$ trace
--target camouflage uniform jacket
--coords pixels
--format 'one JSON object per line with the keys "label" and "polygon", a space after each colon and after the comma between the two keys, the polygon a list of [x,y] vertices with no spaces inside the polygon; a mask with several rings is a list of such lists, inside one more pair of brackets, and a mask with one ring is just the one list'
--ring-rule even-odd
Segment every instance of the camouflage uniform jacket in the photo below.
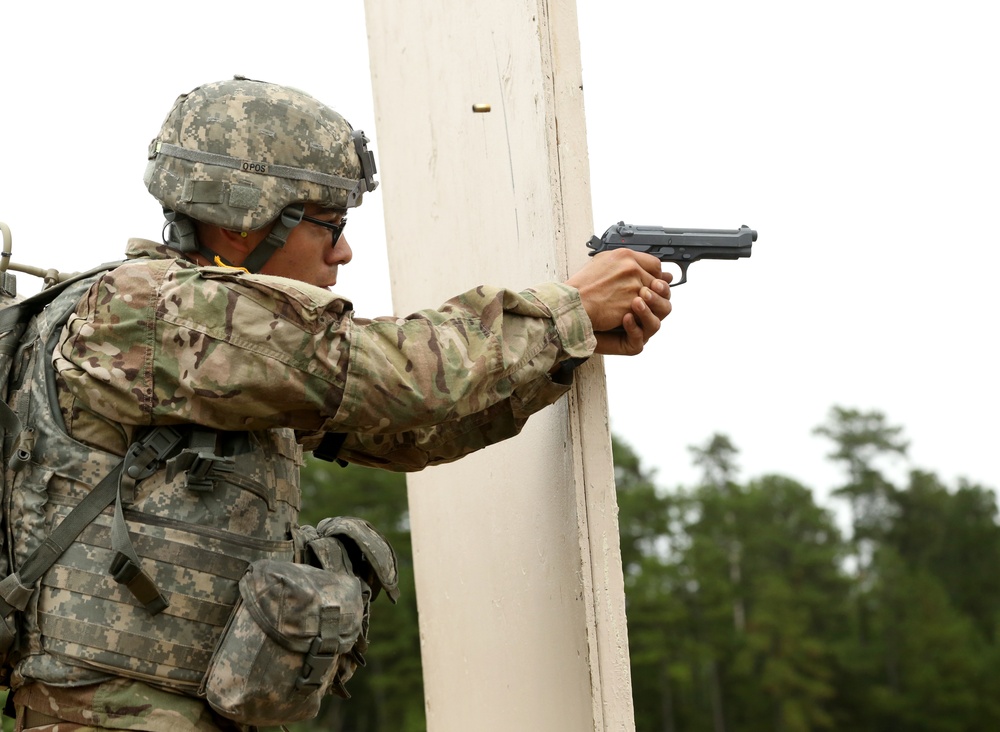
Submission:
{"label": "camouflage uniform jacket", "polygon": [[529,415],[554,402],[570,388],[548,376],[562,361],[590,357],[597,343],[576,290],[554,282],[520,293],[482,286],[453,298],[436,310],[424,310],[404,318],[361,319],[353,314],[351,302],[329,291],[285,278],[249,274],[232,268],[199,267],[162,245],[135,238],[128,243],[129,262],[104,276],[81,302],[66,327],[54,357],[66,427],[75,438],[123,455],[135,426],[193,423],[224,430],[255,430],[290,426],[306,450],[314,449],[325,432],[347,433],[340,457],[351,462],[405,471],[447,462],[518,433]]}

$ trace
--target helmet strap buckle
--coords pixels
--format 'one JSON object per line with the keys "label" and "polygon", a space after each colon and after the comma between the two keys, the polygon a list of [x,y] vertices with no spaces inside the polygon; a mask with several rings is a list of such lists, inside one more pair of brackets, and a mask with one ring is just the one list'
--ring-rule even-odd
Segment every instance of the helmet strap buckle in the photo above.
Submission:
{"label": "helmet strap buckle", "polygon": [[192,254],[199,251],[199,244],[196,229],[195,222],[187,216],[172,210],[164,208],[163,212],[166,220],[162,233],[162,237],[164,244],[185,254]]}
{"label": "helmet strap buckle", "polygon": [[258,273],[274,253],[274,252],[283,247],[291,230],[301,222],[304,215],[304,207],[300,204],[293,204],[285,207],[269,233],[245,259],[242,266],[252,273]]}

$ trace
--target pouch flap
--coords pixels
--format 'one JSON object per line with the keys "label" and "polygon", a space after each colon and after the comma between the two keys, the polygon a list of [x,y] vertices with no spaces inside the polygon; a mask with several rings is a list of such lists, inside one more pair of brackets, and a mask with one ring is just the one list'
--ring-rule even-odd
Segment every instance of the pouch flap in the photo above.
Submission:
{"label": "pouch flap", "polygon": [[374,600],[380,587],[385,589],[387,595],[394,604],[398,598],[398,574],[396,556],[391,546],[384,536],[365,520],[354,517],[333,517],[321,520],[316,528],[321,536],[339,538],[346,547],[355,571],[372,587]]}
{"label": "pouch flap", "polygon": [[270,560],[260,560],[252,564],[240,582],[240,592],[245,605],[255,621],[268,636],[288,650],[305,653],[312,649],[315,638],[321,638],[320,652],[326,654],[346,652],[353,646],[361,632],[364,608],[360,583],[356,577],[346,572],[333,572],[306,565]]}

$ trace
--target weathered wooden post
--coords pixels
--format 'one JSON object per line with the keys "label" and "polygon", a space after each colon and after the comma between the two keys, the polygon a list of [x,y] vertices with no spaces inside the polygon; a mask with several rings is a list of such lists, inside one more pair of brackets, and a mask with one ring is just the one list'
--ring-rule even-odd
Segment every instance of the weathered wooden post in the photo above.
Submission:
{"label": "weathered wooden post", "polygon": [[[533,732],[634,729],[627,634],[603,367],[596,357],[579,370],[571,397],[531,420],[523,435],[452,465],[429,469],[408,479],[428,721],[431,730],[522,730]],[[481,282],[519,289],[544,281],[563,280],[584,262],[592,223],[578,30],[574,3],[539,0],[423,0],[411,3],[365,0],[380,165],[395,312],[402,314],[440,302]]]}

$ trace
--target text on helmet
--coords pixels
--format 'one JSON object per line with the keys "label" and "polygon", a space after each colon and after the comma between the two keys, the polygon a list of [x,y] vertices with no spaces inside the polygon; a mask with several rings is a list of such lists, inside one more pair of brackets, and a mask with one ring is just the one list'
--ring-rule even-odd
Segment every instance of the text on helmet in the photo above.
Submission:
{"label": "text on helmet", "polygon": [[241,164],[241,169],[245,172],[267,174],[268,172],[268,164],[264,162],[259,162],[244,160]]}

